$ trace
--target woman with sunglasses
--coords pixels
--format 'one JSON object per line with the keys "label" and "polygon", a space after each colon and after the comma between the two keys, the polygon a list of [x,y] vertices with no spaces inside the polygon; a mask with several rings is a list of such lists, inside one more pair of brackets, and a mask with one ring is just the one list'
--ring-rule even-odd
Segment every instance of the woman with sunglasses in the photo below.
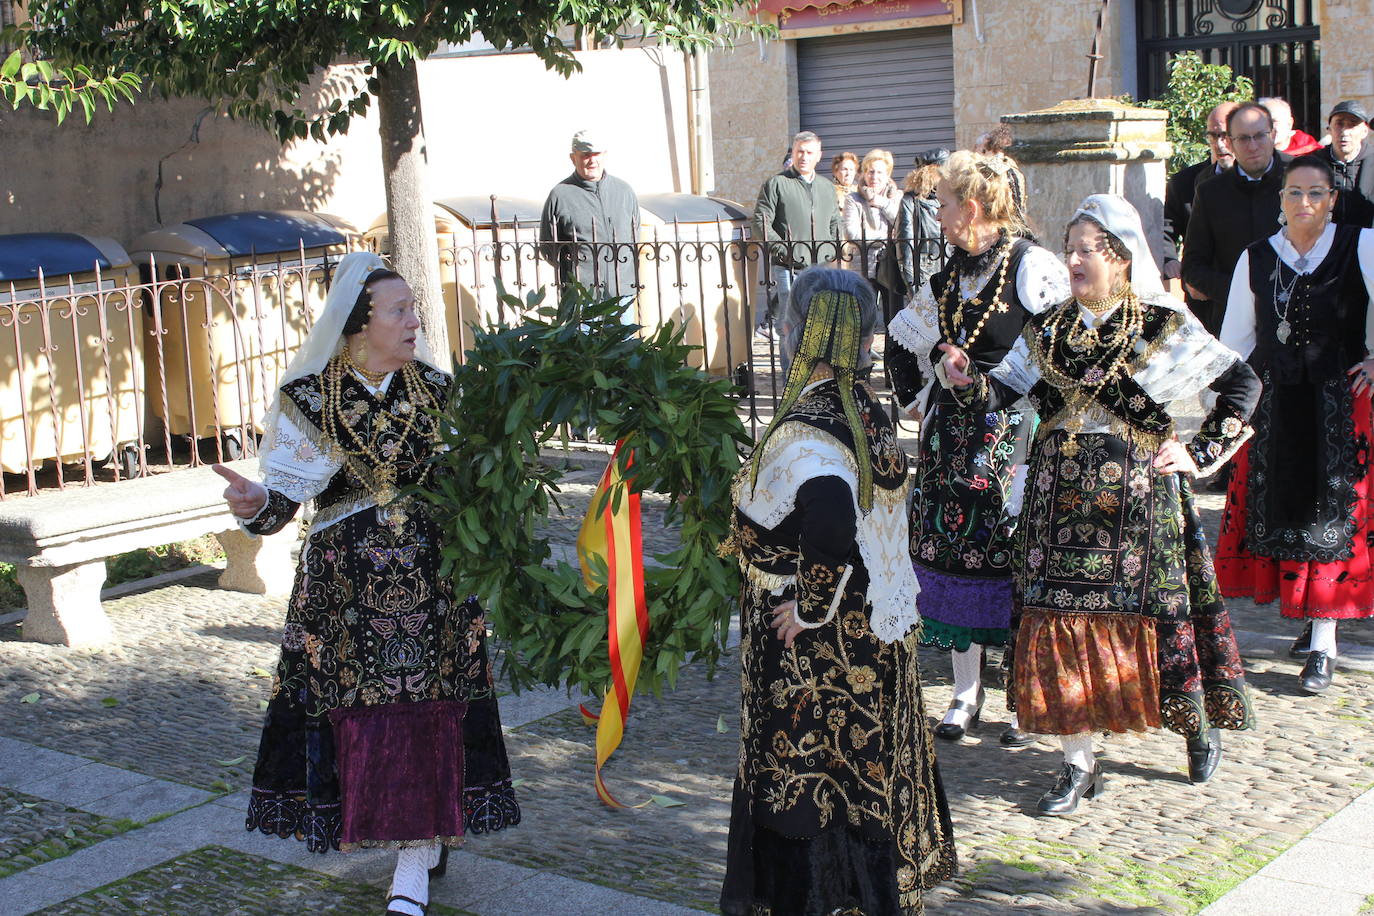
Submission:
{"label": "woman with sunglasses", "polygon": [[1255,418],[1256,438],[1238,455],[1220,535],[1217,566],[1223,594],[1268,603],[1278,597],[1282,616],[1307,621],[1293,653],[1307,658],[1299,678],[1303,691],[1317,694],[1332,684],[1338,620],[1374,617],[1373,497],[1370,482],[1371,392],[1374,388],[1374,323],[1368,315],[1374,292],[1374,233],[1356,227],[1331,224],[1337,197],[1331,167],[1318,156],[1303,156],[1286,165],[1281,194],[1283,228],[1272,236],[1249,246],[1239,259],[1231,285],[1222,334],[1223,342],[1248,358],[1264,382]]}
{"label": "woman with sunglasses", "polygon": [[[1222,755],[1218,728],[1248,728],[1253,718],[1236,639],[1220,596],[1193,499],[1191,479],[1220,469],[1250,433],[1246,423],[1260,392],[1255,374],[1237,354],[1219,343],[1181,303],[1165,292],[1134,208],[1121,197],[1104,194],[1087,197],[1069,224],[1065,242],[1072,295],[1028,321],[1016,345],[995,368],[986,371],[962,349],[943,343],[945,374],[953,394],[967,407],[991,410],[1028,394],[1041,419],[1029,462],[1027,489],[1013,559],[1023,603],[1015,643],[1012,691],[1023,728],[1060,737],[1065,760],[1055,784],[1038,801],[1040,814],[1066,815],[1103,790],[1102,771],[1093,754],[1093,732],[1128,732],[1163,726],[1187,739],[1190,781],[1203,783],[1214,773]],[[1169,406],[1206,390],[1216,392],[1217,404],[1188,445],[1179,442]]]}

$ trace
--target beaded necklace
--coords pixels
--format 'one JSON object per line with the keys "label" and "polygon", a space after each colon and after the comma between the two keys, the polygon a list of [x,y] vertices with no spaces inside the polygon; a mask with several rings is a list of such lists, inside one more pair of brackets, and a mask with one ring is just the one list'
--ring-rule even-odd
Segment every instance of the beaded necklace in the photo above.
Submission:
{"label": "beaded necklace", "polygon": [[402,425],[394,434],[396,442],[403,442],[413,431],[426,409],[436,407],[433,395],[423,386],[416,361],[409,362],[396,372],[406,391],[393,409],[378,405],[366,440],[353,426],[361,418],[354,415],[352,423],[343,410],[342,391],[345,375],[355,369],[346,350],[331,359],[322,375],[323,403],[322,418],[324,436],[334,456],[341,460],[357,457],[369,472],[356,474],[374,499],[385,521],[396,527],[406,522],[407,514],[399,505],[392,505],[398,497],[396,457],[383,454],[380,439],[391,431],[394,422]]}
{"label": "beaded necklace", "polygon": [[378,388],[388,373],[388,370],[375,371],[370,370],[359,364],[348,343],[344,343],[342,354],[345,362],[373,388]]}
{"label": "beaded necklace", "polygon": [[1073,299],[1061,306],[1048,320],[1045,327],[1048,342],[1043,351],[1041,370],[1046,382],[1064,393],[1065,403],[1064,410],[1070,417],[1064,427],[1068,435],[1061,451],[1067,458],[1076,455],[1080,447],[1076,441],[1076,434],[1083,429],[1085,412],[1105,386],[1119,378],[1133,355],[1139,351],[1144,329],[1144,309],[1135,293],[1127,288],[1120,298],[1120,310],[1116,327],[1108,334],[1102,337],[1094,327],[1091,344],[1100,349],[1095,362],[1079,375],[1071,376],[1054,363],[1060,340],[1076,351],[1087,349],[1090,345],[1079,336],[1076,343],[1074,324],[1083,325],[1078,309],[1080,303],[1091,309],[1091,305]]}
{"label": "beaded necklace", "polygon": [[972,348],[988,319],[993,313],[1005,313],[1010,305],[1001,298],[1011,259],[1012,245],[1005,244],[1000,260],[993,296],[971,332],[962,333],[966,306],[976,309],[983,305],[981,294],[965,301],[960,294],[961,277],[958,264],[954,265],[949,276],[939,310],[939,319],[944,340],[954,343],[966,350]]}

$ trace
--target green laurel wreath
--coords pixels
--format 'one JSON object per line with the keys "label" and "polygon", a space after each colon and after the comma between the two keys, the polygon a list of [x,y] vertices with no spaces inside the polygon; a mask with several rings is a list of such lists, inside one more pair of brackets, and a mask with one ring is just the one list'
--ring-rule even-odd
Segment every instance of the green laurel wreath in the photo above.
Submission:
{"label": "green laurel wreath", "polygon": [[[631,438],[635,454],[633,488],[667,495],[666,524],[680,523],[681,545],[644,570],[649,633],[639,677],[656,692],[673,683],[684,661],[702,659],[713,671],[723,649],[739,574],[735,563],[717,556],[716,548],[729,534],[731,483],[750,440],[735,411],[730,382],[687,367],[691,347],[682,342],[684,326],[665,325],[650,339],[639,339],[636,327],[621,323],[622,304],[616,299],[596,301],[584,290],[573,290],[556,308],[542,305],[543,293],[531,293],[525,302],[502,292],[505,309],[534,315],[522,325],[474,328],[472,345],[457,368],[441,434],[445,447],[425,494],[442,534],[443,575],[450,576],[458,593],[479,595],[496,637],[504,642],[500,668],[515,690],[538,684],[576,688],[601,696],[610,682],[605,589],[590,593],[577,566],[552,559],[550,545],[535,533],[556,495],[562,471],[540,464],[540,447],[559,436],[563,424],[593,425],[604,442]],[[598,583],[606,581],[605,566],[591,572]]]}

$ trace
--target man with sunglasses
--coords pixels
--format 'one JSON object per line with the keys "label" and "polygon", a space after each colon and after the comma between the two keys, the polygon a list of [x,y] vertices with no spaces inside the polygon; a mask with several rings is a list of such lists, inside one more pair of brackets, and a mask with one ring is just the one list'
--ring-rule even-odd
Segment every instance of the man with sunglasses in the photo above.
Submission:
{"label": "man with sunglasses", "polygon": [[[1238,103],[1234,102],[1222,102],[1208,114],[1205,137],[1210,150],[1208,158],[1179,170],[1167,181],[1164,202],[1164,257],[1161,274],[1168,279],[1180,279],[1182,270],[1179,249],[1184,240],[1197,188],[1205,181],[1223,173],[1234,165],[1234,157],[1226,141],[1226,118]],[[1200,315],[1199,308],[1206,309],[1205,303],[1193,302],[1189,296],[1188,304],[1193,313]]]}
{"label": "man with sunglasses", "polygon": [[1355,225],[1369,229],[1374,222],[1374,144],[1368,141],[1370,131],[1368,111],[1357,101],[1348,100],[1337,103],[1329,115],[1327,124],[1332,143],[1315,155],[1331,165],[1334,173],[1334,187],[1339,193],[1332,215],[1332,222],[1339,225]]}
{"label": "man with sunglasses", "polygon": [[1271,235],[1279,229],[1280,191],[1283,165],[1292,158],[1275,150],[1274,122],[1267,109],[1255,102],[1244,102],[1226,114],[1226,142],[1235,159],[1233,168],[1198,186],[1184,240],[1182,279],[1200,320],[1214,335],[1219,333],[1234,267],[1247,245]]}

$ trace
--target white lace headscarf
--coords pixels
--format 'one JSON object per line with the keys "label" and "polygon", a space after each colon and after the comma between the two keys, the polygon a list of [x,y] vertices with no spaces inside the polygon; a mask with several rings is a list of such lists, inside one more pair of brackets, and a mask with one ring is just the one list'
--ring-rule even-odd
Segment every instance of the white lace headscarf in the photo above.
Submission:
{"label": "white lace headscarf", "polygon": [[1123,197],[1112,194],[1094,194],[1086,198],[1075,212],[1073,219],[1086,215],[1122,242],[1131,253],[1131,285],[1137,295],[1144,301],[1151,301],[1160,296],[1167,296],[1158,268],[1146,241],[1138,211]]}
{"label": "white lace headscarf", "polygon": [[[334,272],[324,308],[281,378],[281,386],[306,376],[322,372],[345,343],[343,331],[368,276],[374,271],[388,268],[381,256],[371,252],[354,252],[343,256]],[[266,474],[266,462],[275,444],[280,415],[281,392],[279,387],[266,418],[260,453],[260,468]],[[417,331],[415,359],[432,365],[433,361],[421,332]]]}

